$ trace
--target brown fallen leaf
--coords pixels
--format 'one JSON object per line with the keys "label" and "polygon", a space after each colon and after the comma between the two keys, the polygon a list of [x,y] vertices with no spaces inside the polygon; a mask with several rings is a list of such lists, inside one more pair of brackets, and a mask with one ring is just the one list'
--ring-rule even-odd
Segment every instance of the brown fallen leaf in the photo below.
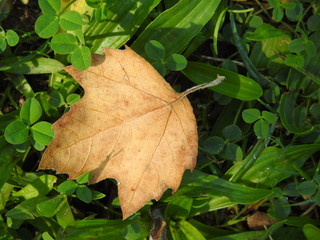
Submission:
{"label": "brown fallen leaf", "polygon": [[266,214],[268,213],[257,211],[247,218],[247,222],[250,229],[264,229],[265,226],[269,226],[277,222],[277,221],[271,218]]}
{"label": "brown fallen leaf", "polygon": [[88,70],[80,71],[71,66],[65,68],[85,90],[85,95],[80,101],[71,107],[70,111],[53,124],[55,135],[53,140],[46,150],[40,163],[39,169],[54,169],[59,173],[67,173],[70,179],[75,179],[80,175],[90,171],[94,177],[89,183],[95,183],[107,178],[115,178],[118,183],[118,193],[124,220],[139,209],[152,199],[159,200],[165,190],[170,187],[174,193],[179,187],[184,171],[195,167],[198,148],[197,126],[191,105],[185,97],[188,93],[194,91],[197,87],[191,89],[183,93],[176,93],[148,62],[127,47],[125,50],[105,49],[105,56],[93,54],[92,66]]}

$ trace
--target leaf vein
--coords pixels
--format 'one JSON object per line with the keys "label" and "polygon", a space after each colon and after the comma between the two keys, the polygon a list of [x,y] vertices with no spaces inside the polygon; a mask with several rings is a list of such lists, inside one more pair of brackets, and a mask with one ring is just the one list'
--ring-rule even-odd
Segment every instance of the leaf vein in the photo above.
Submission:
{"label": "leaf vein", "polygon": [[134,189],[136,189],[135,190],[131,197],[129,201],[130,206],[132,202],[136,193],[136,190],[140,184],[146,171],[149,167],[153,160],[154,155],[156,152],[161,142],[164,137],[168,124],[170,117],[171,117],[172,109],[171,110],[169,113],[166,123],[165,123],[163,131],[159,140],[148,163],[147,163],[145,168],[142,174],[140,175],[139,180]]}

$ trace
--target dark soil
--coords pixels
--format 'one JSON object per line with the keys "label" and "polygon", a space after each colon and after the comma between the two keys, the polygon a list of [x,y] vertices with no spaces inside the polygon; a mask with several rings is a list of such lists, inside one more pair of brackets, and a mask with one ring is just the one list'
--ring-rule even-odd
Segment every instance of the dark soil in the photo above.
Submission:
{"label": "dark soil", "polygon": [[29,0],[29,4],[24,4],[19,0],[12,0],[12,9],[8,17],[1,24],[4,29],[12,29],[16,31],[21,33],[32,32],[34,31],[34,26],[35,22],[39,15],[40,15],[41,11],[38,6],[38,1],[36,0]]}

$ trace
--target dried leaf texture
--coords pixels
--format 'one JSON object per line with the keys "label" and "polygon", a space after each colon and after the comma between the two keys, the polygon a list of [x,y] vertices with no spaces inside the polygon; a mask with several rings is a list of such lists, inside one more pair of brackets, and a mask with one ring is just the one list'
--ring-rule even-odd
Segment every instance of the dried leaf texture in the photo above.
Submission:
{"label": "dried leaf texture", "polygon": [[92,66],[87,71],[78,71],[72,65],[65,68],[85,90],[84,96],[79,102],[72,106],[70,111],[61,117],[53,126],[55,137],[44,153],[39,169],[55,169],[59,173],[67,173],[70,179],[74,179],[80,175],[89,171],[94,175],[90,183],[94,183],[107,178],[115,178],[118,183],[118,193],[124,219],[138,210],[152,199],[159,200],[165,190],[170,187],[174,192],[178,189],[184,171],[195,167],[198,145],[196,122],[191,105],[186,98],[181,98],[181,93],[176,93],[148,62],[127,47],[125,50],[105,49],[105,56],[93,54]]}

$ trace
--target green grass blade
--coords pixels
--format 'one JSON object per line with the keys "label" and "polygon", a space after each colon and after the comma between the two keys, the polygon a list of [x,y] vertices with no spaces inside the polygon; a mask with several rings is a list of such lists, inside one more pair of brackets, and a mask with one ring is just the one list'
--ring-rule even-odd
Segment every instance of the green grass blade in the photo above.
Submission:
{"label": "green grass blade", "polygon": [[178,196],[181,194],[194,197],[199,196],[204,192],[210,196],[225,196],[231,200],[235,204],[250,204],[258,201],[270,195],[272,192],[271,190],[255,188],[247,187],[247,186],[229,182],[216,176],[210,175],[197,170],[196,170],[191,173],[189,172],[185,173],[181,187],[174,196]]}
{"label": "green grass blade", "polygon": [[121,0],[117,1],[109,7],[107,16],[109,16],[107,20],[102,22],[94,21],[88,26],[85,33],[86,43],[87,46],[91,46],[91,51],[97,53],[103,53],[102,47],[118,48],[125,44],[135,32],[145,19],[148,15],[151,10],[159,4],[160,0],[148,0],[134,1]]}
{"label": "green grass blade", "polygon": [[133,44],[132,47],[136,52],[143,56],[144,54],[144,45],[151,40],[157,40],[166,48],[166,56],[169,56],[174,53],[181,53],[187,45],[201,30],[214,14],[221,0],[204,0],[200,1],[186,0],[181,0],[176,5],[160,14],[154,21],[150,23]]}
{"label": "green grass blade", "polygon": [[225,175],[229,177],[229,181],[236,182],[248,171],[255,162],[262,152],[265,147],[266,143],[265,139],[260,139],[254,146],[250,152],[244,160],[235,164],[227,171]]}
{"label": "green grass blade", "polygon": [[130,229],[132,232],[132,224],[136,229],[139,235],[132,239],[143,239],[147,237],[149,233],[148,230],[148,224],[144,223],[138,219],[133,220],[135,221],[109,220],[86,220],[76,221],[76,227],[68,227],[65,231],[64,240],[77,240],[98,239],[96,238],[103,239],[131,239],[129,238],[124,238],[124,233],[127,232],[127,235],[130,235]]}
{"label": "green grass blade", "polygon": [[7,68],[2,71],[9,73],[18,74],[44,74],[55,73],[61,70],[64,66],[63,64],[56,60],[55,59],[47,58],[39,56],[32,56],[30,59],[30,55],[26,57],[15,57],[6,59],[6,61],[0,61],[0,66],[5,68]]}
{"label": "green grass blade", "polygon": [[204,213],[221,209],[230,207],[236,205],[230,199],[225,196],[221,196],[217,195],[216,196],[204,197],[195,198],[193,202],[192,208],[191,208],[189,213],[189,217],[198,215]]}
{"label": "green grass blade", "polygon": [[214,28],[213,37],[213,46],[214,52],[217,56],[218,54],[218,36],[219,30],[221,26],[224,21],[226,13],[229,8],[230,7],[225,7],[219,14],[217,18],[216,24]]}
{"label": "green grass blade", "polygon": [[268,80],[258,71],[249,58],[244,47],[241,42],[241,40],[237,32],[236,26],[233,14],[231,12],[230,14],[230,19],[231,27],[235,44],[237,48],[245,66],[249,73],[262,87],[266,87],[268,84]]}
{"label": "green grass blade", "polygon": [[[289,177],[296,171],[295,168],[296,165],[301,167],[304,163],[311,155],[320,150],[320,144],[306,144],[304,145],[289,146],[282,149],[275,147],[269,147],[263,150],[261,154],[256,160],[244,173],[239,181],[241,183],[246,183],[251,182],[255,187],[257,184],[261,187],[272,187],[281,181]],[[234,175],[242,169],[244,168],[241,163],[235,165],[231,168],[229,170],[226,175]]]}
{"label": "green grass blade", "polygon": [[171,236],[173,240],[195,240],[193,239],[201,240],[205,240],[204,236],[199,232],[197,228],[196,228],[191,224],[187,221],[183,220],[178,222],[174,225],[169,225]]}
{"label": "green grass blade", "polygon": [[262,88],[253,80],[249,78],[244,76],[222,68],[215,67],[211,65],[203,63],[193,62],[189,62],[186,68],[182,72],[192,81],[198,84],[200,84],[214,80],[218,75],[225,76],[226,78],[222,83],[216,86],[208,88],[224,95],[242,100],[253,100],[259,98],[262,94]]}
{"label": "green grass blade", "polygon": [[209,21],[207,23],[201,30],[190,42],[182,54],[186,57],[188,57],[194,52],[205,42],[213,36],[215,31],[217,31],[221,28],[222,24],[220,16],[222,11],[228,7],[228,2],[226,1],[220,1],[220,2],[213,15]]}
{"label": "green grass blade", "polygon": [[[320,238],[319,235],[320,237],[320,229],[315,226],[311,224],[307,224],[303,227],[303,231],[308,240],[315,240]],[[317,236],[319,237],[316,237]]]}

